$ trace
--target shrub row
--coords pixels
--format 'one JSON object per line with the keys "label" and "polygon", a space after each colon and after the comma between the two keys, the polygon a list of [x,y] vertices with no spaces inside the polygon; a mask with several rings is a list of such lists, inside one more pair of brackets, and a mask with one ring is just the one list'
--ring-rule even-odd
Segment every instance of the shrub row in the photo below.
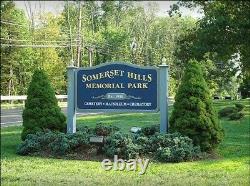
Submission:
{"label": "shrub row", "polygon": [[67,134],[57,131],[46,130],[42,131],[41,130],[33,134],[28,134],[25,140],[19,145],[17,149],[17,153],[21,155],[25,155],[39,153],[47,153],[51,155],[65,155],[69,153],[73,152],[80,148],[83,149],[89,149],[93,147],[93,145],[90,145],[89,138],[94,135],[101,135],[105,136],[109,135],[115,131],[119,130],[119,128],[110,125],[106,125],[99,123],[94,129],[84,126],[80,127],[76,133],[72,134]]}
{"label": "shrub row", "polygon": [[238,120],[244,117],[244,113],[243,115],[242,110],[244,109],[244,105],[239,103],[237,103],[236,102],[235,107],[226,107],[222,109],[218,112],[220,118],[224,118],[222,117],[229,118],[231,120]]}
{"label": "shrub row", "polygon": [[52,131],[39,132],[35,134],[29,134],[25,140],[17,147],[17,153],[21,155],[40,154],[45,154],[55,156],[63,156],[75,152],[77,153],[79,149],[84,149],[86,150],[94,148],[99,148],[99,146],[90,143],[89,140],[90,136],[97,135],[106,135],[104,145],[103,143],[102,152],[107,156],[112,158],[115,154],[124,159],[135,158],[141,156],[148,156],[153,158],[153,159],[165,162],[176,162],[192,160],[200,157],[200,151],[199,147],[193,145],[192,140],[177,133],[171,134],[159,134],[156,126],[152,126],[143,128],[141,133],[137,134],[126,134],[119,131],[119,128],[111,126],[106,126],[102,124],[98,124],[93,130],[87,127],[81,127],[75,134],[68,134]]}
{"label": "shrub row", "polygon": [[154,159],[164,162],[178,162],[192,160],[196,159],[201,157],[201,152],[199,146],[193,146],[192,140],[190,138],[182,136],[178,133],[168,134],[163,134],[155,133],[150,136],[146,136],[143,134],[136,135],[132,134],[124,134],[120,132],[116,132],[107,138],[106,142],[103,149],[105,154],[110,157],[117,155],[120,157],[128,159],[129,158],[135,158],[139,156],[150,156]]}

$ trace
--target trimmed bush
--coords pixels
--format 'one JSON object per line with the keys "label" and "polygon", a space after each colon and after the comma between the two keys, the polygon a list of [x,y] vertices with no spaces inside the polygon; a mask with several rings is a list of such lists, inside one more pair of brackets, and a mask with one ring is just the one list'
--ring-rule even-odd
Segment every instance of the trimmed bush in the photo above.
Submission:
{"label": "trimmed bush", "polygon": [[29,86],[27,95],[27,99],[25,104],[25,108],[23,112],[23,124],[24,128],[21,137],[23,141],[28,134],[33,134],[39,131],[44,131],[42,130],[48,129],[62,132],[66,130],[66,117],[61,111],[60,107],[58,105],[57,100],[55,96],[54,90],[51,86],[47,76],[44,70],[36,70],[33,75],[32,80]]}
{"label": "trimmed bush", "polygon": [[194,146],[192,141],[190,138],[182,136],[179,134],[165,134],[155,138],[157,140],[154,142],[158,142],[159,146],[156,152],[155,158],[160,161],[165,162],[178,162],[192,160],[197,159],[201,157],[201,153],[200,148],[199,146]]}
{"label": "trimmed bush", "polygon": [[93,136],[91,135],[93,134],[82,131],[78,131],[80,132],[77,132],[73,134],[68,134],[66,135],[70,145],[70,149],[72,150],[76,150],[77,148],[84,147],[88,148],[90,144],[89,140],[90,136]]}
{"label": "trimmed bush", "polygon": [[234,113],[237,113],[238,111],[236,107],[226,107],[222,109],[218,112],[218,114],[220,118],[224,117],[228,117],[230,115]]}
{"label": "trimmed bush", "polygon": [[43,153],[47,153],[50,155],[61,155],[59,156],[65,155],[68,153],[74,152],[79,148],[90,149],[89,138],[90,135],[85,132],[77,132],[73,134],[67,134],[59,132],[49,131],[48,130],[45,132],[39,132],[35,134],[28,134],[26,138],[17,148],[17,154],[22,155],[36,154]]}
{"label": "trimmed bush", "polygon": [[[113,157],[115,155],[125,159],[136,158],[141,155],[145,157],[149,156],[157,160],[164,162],[177,162],[198,159],[201,155],[199,147],[193,145],[192,140],[177,133],[171,134],[163,134],[155,133],[154,135],[146,136],[142,134],[125,134],[118,131],[107,137],[102,148],[103,152],[109,157]],[[61,156],[77,156],[94,152],[97,154],[100,147],[99,144],[90,144],[89,139],[93,134],[88,133],[85,131],[78,131],[72,135],[54,131],[47,130],[44,132],[38,132],[35,134],[28,134],[26,138],[17,148],[17,154],[22,155],[30,155]]]}
{"label": "trimmed bush", "polygon": [[94,129],[92,128],[90,128],[87,126],[80,125],[76,127],[76,131],[79,131],[84,132],[90,134],[94,134]]}
{"label": "trimmed bush", "polygon": [[107,136],[115,132],[120,130],[118,127],[110,125],[105,125],[101,123],[98,123],[95,128],[94,131],[96,135],[101,136]]}
{"label": "trimmed bush", "polygon": [[232,120],[238,120],[244,117],[244,114],[240,112],[236,112],[238,113],[231,113],[233,114],[229,115],[229,119]]}
{"label": "trimmed bush", "polygon": [[145,136],[148,136],[153,135],[158,132],[159,132],[160,128],[159,123],[158,125],[154,125],[146,127],[143,127],[141,131]]}
{"label": "trimmed bush", "polygon": [[[178,133],[170,134],[163,134],[155,133],[154,135],[146,136],[142,134],[141,135],[135,134],[130,135],[121,133],[122,132],[116,132],[107,138],[103,148],[103,150],[107,156],[112,157],[115,155],[126,159],[131,158],[135,158],[139,156],[149,156],[157,160],[165,162],[176,162],[192,160],[196,159],[201,157],[200,146],[194,146],[191,139],[187,137],[182,136]],[[167,148],[169,151],[169,155],[166,154]]]}
{"label": "trimmed bush", "polygon": [[49,143],[48,146],[52,154],[57,155],[64,155],[68,152],[70,151],[70,146],[69,141],[64,133],[59,133],[53,142]]}
{"label": "trimmed bush", "polygon": [[241,111],[243,110],[245,106],[243,104],[237,103],[236,102],[235,107],[226,107],[220,110],[219,112],[219,116],[220,118],[224,117],[228,117],[230,121],[231,120],[238,120],[244,117],[244,115]]}
{"label": "trimmed bush", "polygon": [[125,134],[120,132],[116,132],[106,138],[106,141],[104,145],[103,150],[106,155],[110,157],[113,157],[114,155],[118,155],[119,157],[127,159],[136,157],[138,153],[138,149],[136,145],[133,143],[132,138],[129,134]]}
{"label": "trimmed bush", "polygon": [[236,107],[238,111],[242,111],[243,110],[245,106],[243,104],[239,103],[235,103],[235,107]]}
{"label": "trimmed bush", "polygon": [[41,145],[39,141],[39,140],[35,134],[28,134],[25,141],[20,144],[17,148],[17,154],[22,155],[26,155],[33,154],[40,151],[41,149]]}
{"label": "trimmed bush", "polygon": [[217,147],[220,142],[222,141],[224,134],[223,130],[218,121],[217,115],[214,110],[212,105],[212,101],[209,90],[205,81],[200,65],[195,61],[190,61],[185,70],[185,72],[175,97],[175,101],[172,114],[170,118],[170,130],[173,132],[179,132],[184,135],[190,137],[193,141],[195,145],[199,145],[202,151],[209,151]]}
{"label": "trimmed bush", "polygon": [[132,137],[133,143],[137,145],[136,150],[137,148],[137,155],[141,156],[151,154],[152,150],[151,152],[150,149],[149,136],[139,135],[133,134]]}

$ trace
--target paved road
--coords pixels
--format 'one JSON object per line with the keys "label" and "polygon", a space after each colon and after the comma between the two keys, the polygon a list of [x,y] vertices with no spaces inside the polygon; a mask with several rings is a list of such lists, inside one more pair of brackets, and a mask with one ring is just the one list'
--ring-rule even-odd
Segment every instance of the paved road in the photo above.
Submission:
{"label": "paved road", "polygon": [[[9,126],[14,125],[21,125],[22,123],[22,113],[23,109],[21,108],[15,108],[11,109],[1,109],[1,127]],[[77,116],[92,115],[97,114],[101,114],[99,113],[77,113]],[[67,110],[67,108],[63,107],[65,108],[61,108],[64,113],[66,114]]]}
{"label": "paved road", "polygon": [[[2,109],[1,107],[1,127],[9,126],[14,125],[22,125],[22,114],[23,108],[18,108],[6,109]],[[77,113],[77,116],[92,115],[101,114],[101,112],[95,113],[90,112],[88,113]],[[62,107],[61,109],[65,114],[65,116],[67,112],[67,108],[66,107]],[[169,106],[172,105],[171,103]]]}

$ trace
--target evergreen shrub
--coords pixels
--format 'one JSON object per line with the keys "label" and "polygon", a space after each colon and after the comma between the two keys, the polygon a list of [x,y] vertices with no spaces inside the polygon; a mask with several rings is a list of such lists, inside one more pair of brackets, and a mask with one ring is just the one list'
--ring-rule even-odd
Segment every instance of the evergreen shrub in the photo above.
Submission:
{"label": "evergreen shrub", "polygon": [[227,117],[232,114],[235,113],[239,112],[237,111],[239,110],[235,107],[225,107],[219,111],[218,114],[220,118]]}
{"label": "evergreen shrub", "polygon": [[242,111],[243,110],[245,106],[243,104],[239,103],[235,103],[235,107],[236,107],[238,111]]}
{"label": "evergreen shrub", "polygon": [[98,123],[94,129],[94,133],[99,136],[106,136],[110,135],[115,132],[121,130],[117,127],[112,125],[102,124],[104,123]]}
{"label": "evergreen shrub", "polygon": [[231,113],[233,114],[229,115],[229,119],[232,120],[239,120],[244,117],[244,114],[242,112],[239,112],[235,113]]}
{"label": "evergreen shrub", "polygon": [[205,80],[200,66],[197,61],[191,60],[188,64],[184,72],[184,75],[175,97],[175,102],[173,106],[173,111],[170,118],[170,128],[172,132],[179,132],[183,135],[187,136],[193,140],[194,144],[200,146],[202,151],[209,151],[217,147],[220,142],[222,141],[224,134],[223,130],[218,121],[217,115],[213,107],[212,103],[212,99],[207,85]]}
{"label": "evergreen shrub", "polygon": [[153,135],[159,131],[160,129],[159,123],[158,125],[154,125],[145,127],[143,127],[141,131],[144,135],[148,136]]}
{"label": "evergreen shrub", "polygon": [[39,131],[43,131],[43,130],[47,129],[64,132],[66,129],[66,116],[62,113],[57,101],[54,90],[52,87],[44,70],[35,70],[30,84],[28,89],[27,98],[25,105],[25,108],[22,115],[23,119],[23,124],[24,128],[21,137],[23,141],[28,134],[33,134]]}
{"label": "evergreen shrub", "polygon": [[17,154],[22,155],[27,155],[47,153],[50,155],[59,155],[61,156],[74,152],[79,148],[89,149],[91,146],[89,142],[89,138],[90,136],[88,133],[79,131],[73,134],[67,134],[60,132],[59,132],[47,130],[44,132],[38,132],[35,134],[28,134],[26,138],[17,148]]}

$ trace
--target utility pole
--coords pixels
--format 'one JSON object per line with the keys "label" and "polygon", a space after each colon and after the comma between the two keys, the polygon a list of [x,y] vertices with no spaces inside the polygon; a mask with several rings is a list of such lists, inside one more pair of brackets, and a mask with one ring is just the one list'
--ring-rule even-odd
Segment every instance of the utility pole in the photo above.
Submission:
{"label": "utility pole", "polygon": [[91,13],[92,27],[92,37],[94,34],[94,14],[93,10],[94,12],[92,5],[91,8]]}
{"label": "utility pole", "polygon": [[81,21],[82,17],[81,16],[82,12],[81,12],[82,10],[80,1],[78,1],[79,16],[78,19],[78,32],[77,47],[77,65],[75,66],[80,67],[81,51],[81,38],[82,40],[81,35]]}
{"label": "utility pole", "polygon": [[135,63],[135,54],[137,47],[137,45],[135,37],[134,37],[132,42],[130,46],[131,48],[131,53],[132,63]]}
{"label": "utility pole", "polygon": [[93,54],[94,48],[90,47],[89,49],[88,47],[89,53],[89,66],[92,67],[93,65]]}
{"label": "utility pole", "polygon": [[69,29],[70,43],[70,47],[71,57],[71,61],[69,65],[72,66],[76,65],[74,63],[74,52],[72,46],[72,31],[70,21],[69,15],[70,17],[69,6],[69,1],[67,1],[67,18]]}

